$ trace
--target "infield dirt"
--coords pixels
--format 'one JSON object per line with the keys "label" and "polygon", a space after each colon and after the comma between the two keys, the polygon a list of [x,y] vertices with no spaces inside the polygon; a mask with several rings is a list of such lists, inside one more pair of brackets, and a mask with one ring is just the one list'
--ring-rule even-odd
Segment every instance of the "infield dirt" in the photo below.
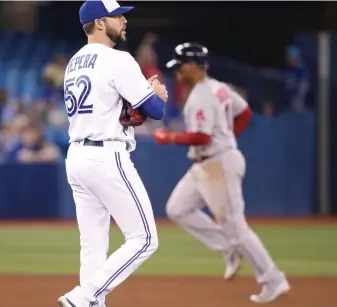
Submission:
{"label": "infield dirt", "polygon": [[[259,287],[252,278],[239,277],[227,283],[223,278],[203,277],[146,277],[136,276],[130,278],[108,295],[106,307],[230,307],[249,307],[258,305],[249,301],[249,295],[260,291]],[[0,289],[1,305],[5,307],[42,307],[59,306],[56,302],[57,298],[75,286],[78,282],[76,276],[44,275],[28,275],[24,276],[0,275]],[[295,277],[290,279],[292,289],[287,295],[267,305],[271,307],[337,307],[337,278],[319,277]]]}

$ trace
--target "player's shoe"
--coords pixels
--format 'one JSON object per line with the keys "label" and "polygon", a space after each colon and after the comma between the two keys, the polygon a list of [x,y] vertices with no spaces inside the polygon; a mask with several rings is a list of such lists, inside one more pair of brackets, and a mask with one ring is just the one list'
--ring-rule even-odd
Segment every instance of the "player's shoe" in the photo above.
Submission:
{"label": "player's shoe", "polygon": [[62,296],[58,299],[57,303],[58,302],[61,307],[76,307],[75,305],[64,296]]}
{"label": "player's shoe", "polygon": [[266,283],[268,284],[263,285],[261,293],[256,295],[251,295],[250,300],[256,303],[268,303],[274,300],[280,296],[288,292],[291,288],[289,283],[285,278],[280,281],[276,283],[274,282]]}
{"label": "player's shoe", "polygon": [[228,280],[232,279],[236,274],[238,271],[240,267],[241,261],[241,257],[240,259],[239,255],[234,252],[234,253],[229,254],[224,256],[226,264],[226,268],[224,276],[225,279]]}

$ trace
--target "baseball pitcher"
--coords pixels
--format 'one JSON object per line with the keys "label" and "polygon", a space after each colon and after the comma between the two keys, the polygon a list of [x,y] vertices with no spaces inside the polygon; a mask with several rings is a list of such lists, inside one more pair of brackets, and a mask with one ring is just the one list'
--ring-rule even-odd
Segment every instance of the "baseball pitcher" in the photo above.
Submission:
{"label": "baseball pitcher", "polygon": [[[191,91],[183,110],[187,133],[173,133],[162,129],[154,131],[154,137],[159,144],[167,144],[171,143],[189,147],[188,157],[194,161],[193,165],[179,182],[169,198],[166,209],[168,216],[183,228],[211,249],[222,251],[225,256],[227,267],[225,278],[233,276],[239,267],[240,259],[245,259],[253,267],[257,282],[262,285],[262,293],[250,297],[252,301],[260,303],[270,302],[291,288],[283,272],[278,269],[258,237],[248,225],[244,213],[244,202],[242,194],[242,182],[245,172],[245,159],[237,147],[236,138],[245,128],[250,121],[251,111],[246,101],[229,86],[207,76],[207,48],[198,44],[190,43],[184,43],[175,48],[173,59],[167,63],[167,67],[175,69],[178,80],[184,83]],[[214,217],[214,221],[201,210],[206,202]]]}
{"label": "baseball pitcher", "polygon": [[[147,81],[142,74],[139,66],[129,53],[113,49],[117,42],[126,40],[126,29],[127,21],[123,14],[130,11],[133,7],[121,7],[115,0],[87,1],[81,7],[79,13],[81,23],[89,42],[71,58],[65,71],[64,96],[70,124],[69,128],[70,144],[66,160],[66,168],[68,181],[72,189],[75,203],[77,220],[80,233],[80,284],[57,300],[62,307],[74,307],[105,306],[105,296],[121,283],[155,252],[158,246],[158,238],[151,204],[143,184],[130,158],[130,152],[135,149],[134,126],[138,126],[148,117],[157,120],[162,119],[164,104],[168,99],[166,89],[155,77]],[[110,215],[125,236],[125,243],[108,258]]]}

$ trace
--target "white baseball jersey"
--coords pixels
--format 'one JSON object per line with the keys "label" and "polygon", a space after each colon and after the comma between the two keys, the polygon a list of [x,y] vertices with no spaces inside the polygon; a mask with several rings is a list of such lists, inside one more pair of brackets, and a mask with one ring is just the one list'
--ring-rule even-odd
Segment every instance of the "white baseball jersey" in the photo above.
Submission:
{"label": "white baseball jersey", "polygon": [[77,52],[71,59],[68,64],[65,72],[64,85],[64,97],[70,125],[69,130],[70,142],[74,142],[83,140],[87,138],[94,141],[117,140],[126,142],[129,151],[135,150],[134,127],[124,128],[119,121],[123,102],[123,98],[129,102],[133,108],[139,107],[149,97],[155,93],[141,72],[139,65],[129,53],[112,49],[102,44],[96,43],[92,43],[86,45]]}
{"label": "white baseball jersey", "polygon": [[236,92],[226,84],[211,78],[207,78],[202,82],[198,83],[192,90],[188,98],[184,108],[184,118],[187,132],[200,132],[211,136],[211,144],[204,146],[190,146],[188,154],[188,158],[195,159],[201,156],[211,156],[217,153],[225,151],[232,148],[237,148],[237,144],[233,129],[233,118],[244,110],[248,105],[246,101]]}

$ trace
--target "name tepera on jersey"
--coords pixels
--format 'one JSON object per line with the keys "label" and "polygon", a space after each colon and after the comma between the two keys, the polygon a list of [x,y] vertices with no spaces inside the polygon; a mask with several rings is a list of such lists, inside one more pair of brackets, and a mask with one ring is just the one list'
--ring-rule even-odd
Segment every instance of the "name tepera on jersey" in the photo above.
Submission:
{"label": "name tepera on jersey", "polygon": [[154,94],[154,92],[141,72],[139,65],[129,53],[112,49],[102,44],[95,43],[86,45],[77,52],[71,59],[68,64],[65,72],[64,85],[64,97],[69,119],[69,130],[70,142],[82,141],[87,138],[94,141],[116,140],[127,142],[129,151],[135,150],[136,145],[133,126],[126,129],[120,124],[119,119],[123,103],[123,98],[129,102],[135,108],[140,106],[149,97]]}
{"label": "name tepera on jersey", "polygon": [[225,151],[232,148],[237,148],[237,144],[233,129],[233,118],[244,110],[248,104],[241,96],[224,83],[211,78],[207,78],[202,82],[198,83],[192,90],[188,98],[184,108],[184,116],[186,128],[188,132],[199,132],[207,134],[211,136],[211,144],[204,146],[190,146],[188,154],[188,158],[195,159],[201,156],[211,156],[217,153]]}

